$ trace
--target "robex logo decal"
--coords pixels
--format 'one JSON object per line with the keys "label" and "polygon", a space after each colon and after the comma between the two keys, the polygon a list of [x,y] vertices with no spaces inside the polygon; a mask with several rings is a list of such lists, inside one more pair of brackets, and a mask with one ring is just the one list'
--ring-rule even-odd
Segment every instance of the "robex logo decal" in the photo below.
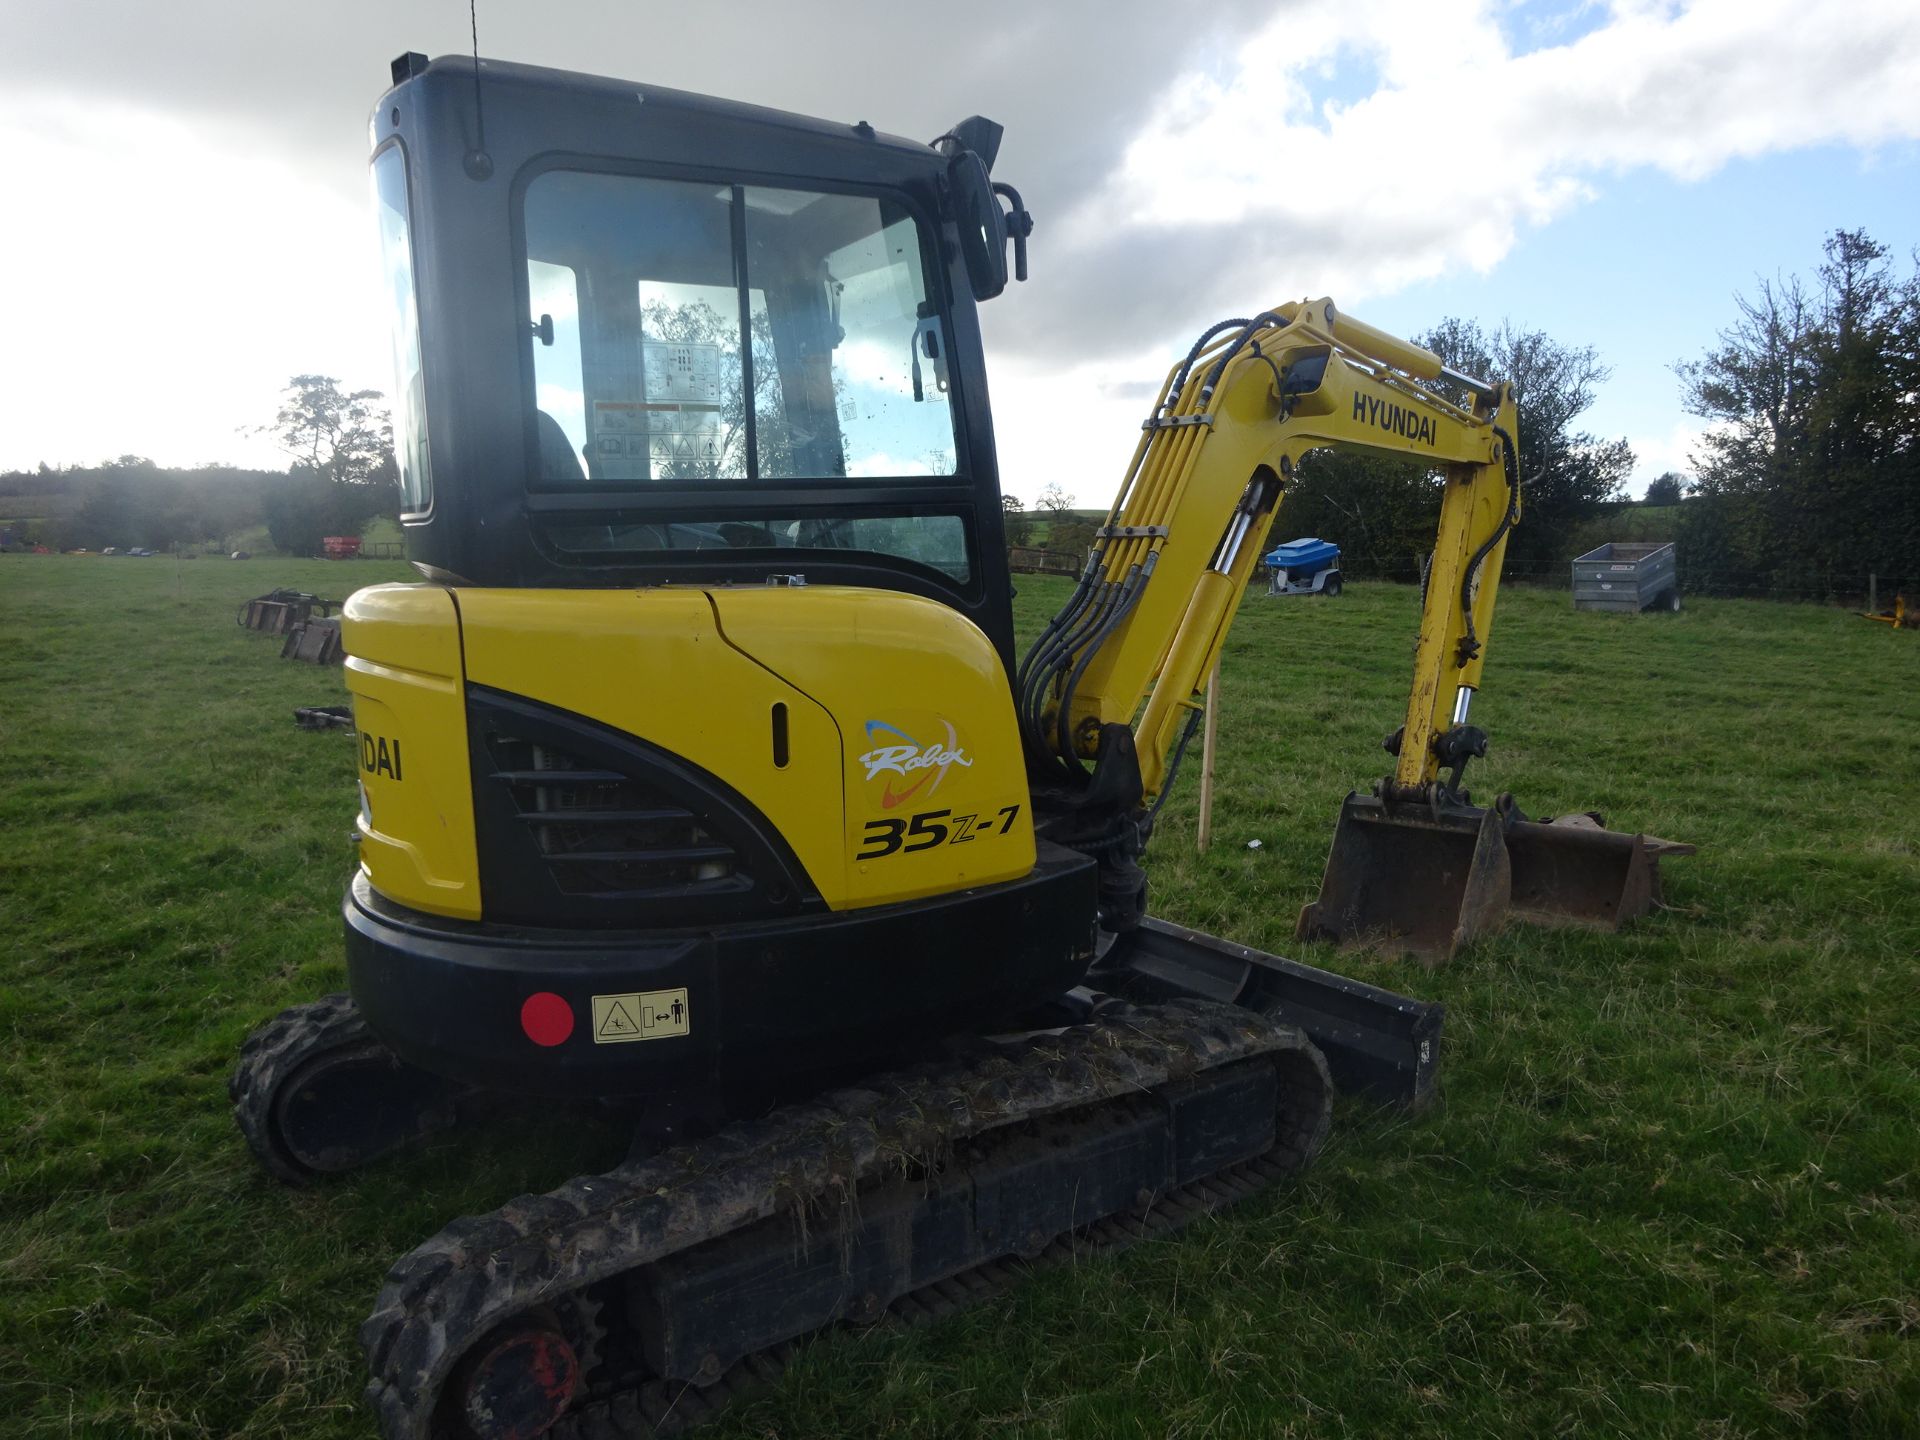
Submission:
{"label": "robex logo decal", "polygon": [[380,737],[364,732],[359,733],[362,769],[369,774],[385,775],[397,781],[403,779],[401,747],[398,739],[390,741],[385,737]]}
{"label": "robex logo decal", "polygon": [[[946,740],[925,745],[899,728],[878,720],[868,720],[864,725],[871,748],[859,757],[869,781],[882,776],[906,778],[910,772],[924,772],[911,784],[897,790],[893,778],[886,779],[881,800],[882,808],[891,809],[903,803],[925,787],[928,796],[937,791],[949,768],[955,765],[971,768],[972,762],[958,743],[955,727],[942,719]],[[875,744],[876,736],[893,736],[904,744]]]}
{"label": "robex logo decal", "polygon": [[1356,392],[1353,407],[1353,418],[1406,438],[1431,445],[1435,443],[1434,418],[1398,405],[1381,401],[1377,398]]}

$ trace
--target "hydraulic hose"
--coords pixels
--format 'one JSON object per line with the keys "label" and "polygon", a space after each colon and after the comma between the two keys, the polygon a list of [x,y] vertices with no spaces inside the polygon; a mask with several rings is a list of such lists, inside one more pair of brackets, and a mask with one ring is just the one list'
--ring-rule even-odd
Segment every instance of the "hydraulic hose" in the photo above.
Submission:
{"label": "hydraulic hose", "polygon": [[1216,360],[1200,393],[1202,403],[1208,400],[1220,381],[1228,364],[1236,357],[1243,346],[1250,340],[1257,329],[1270,325],[1278,328],[1287,323],[1271,311],[1267,311],[1242,323],[1244,328],[1227,351]]}
{"label": "hydraulic hose", "polygon": [[1185,387],[1193,365],[1208,343],[1216,336],[1228,330],[1251,325],[1253,320],[1242,317],[1219,322],[1207,330],[1198,338],[1182,363],[1161,407],[1166,410],[1176,404]]}
{"label": "hydraulic hose", "polygon": [[1465,632],[1460,645],[1459,665],[1464,666],[1479,650],[1472,610],[1472,594],[1474,581],[1484,560],[1511,529],[1517,517],[1521,484],[1516,447],[1509,433],[1497,424],[1492,431],[1502,442],[1509,487],[1509,497],[1506,511],[1492,535],[1476,550],[1464,572],[1461,584],[1461,608]]}
{"label": "hydraulic hose", "polygon": [[1059,696],[1056,731],[1059,753],[1070,772],[1076,765],[1083,773],[1085,768],[1073,749],[1071,739],[1071,704],[1079,683],[1106,640],[1135,607],[1152,573],[1155,557],[1150,556],[1144,567],[1129,572],[1120,589],[1118,602],[1104,619],[1100,629],[1080,652],[1079,657]]}

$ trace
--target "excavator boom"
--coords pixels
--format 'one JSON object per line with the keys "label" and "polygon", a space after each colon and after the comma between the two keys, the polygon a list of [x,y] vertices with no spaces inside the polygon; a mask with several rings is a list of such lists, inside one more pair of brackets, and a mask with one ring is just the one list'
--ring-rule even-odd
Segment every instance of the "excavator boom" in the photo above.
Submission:
{"label": "excavator boom", "polygon": [[1487,734],[1469,721],[1490,641],[1506,543],[1522,512],[1517,409],[1511,387],[1452,371],[1438,355],[1344,315],[1326,298],[1294,303],[1211,327],[1167,377],[1073,595],[1028,654],[1016,684],[1024,744],[1037,779],[1101,790],[1099,775],[1117,749],[1112,731],[1130,725],[1130,754],[1149,813],[1169,785],[1269,526],[1304,455],[1319,448],[1351,449],[1410,461],[1440,473],[1443,489],[1403,723],[1386,741],[1395,766],[1370,795],[1348,797],[1318,899],[1300,917],[1300,938],[1393,945],[1438,958],[1516,916],[1541,923],[1614,926],[1658,900],[1657,855],[1686,848],[1607,830],[1586,817],[1578,827],[1529,823],[1506,796],[1490,810],[1472,806],[1461,782],[1468,762],[1487,753]]}
{"label": "excavator boom", "polygon": [[[1074,595],[1030,652],[1021,673],[1022,716],[1030,756],[1070,774],[1095,755],[1103,726],[1131,722],[1146,798],[1160,794],[1180,732],[1198,707],[1194,696],[1215,663],[1272,518],[1303,456],[1327,446],[1363,450],[1444,469],[1452,481],[1441,524],[1446,577],[1497,570],[1506,530],[1518,503],[1504,456],[1516,422],[1509,392],[1448,371],[1438,356],[1339,314],[1330,300],[1281,304],[1253,319],[1216,326],[1169,372]],[[1409,723],[1425,726],[1479,680],[1479,643],[1465,668],[1442,667],[1437,657],[1490,627],[1495,587],[1487,584],[1467,611],[1430,607]],[[1429,386],[1454,382],[1471,392],[1466,407]],[[1492,549],[1480,551],[1474,519],[1497,532]],[[1432,778],[1416,754],[1409,782]]]}

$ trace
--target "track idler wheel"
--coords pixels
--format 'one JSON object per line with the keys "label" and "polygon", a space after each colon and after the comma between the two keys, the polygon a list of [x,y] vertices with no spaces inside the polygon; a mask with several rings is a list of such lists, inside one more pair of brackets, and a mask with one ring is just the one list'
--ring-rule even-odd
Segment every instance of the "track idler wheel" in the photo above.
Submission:
{"label": "track idler wheel", "polygon": [[468,1440],[533,1440],[549,1431],[567,1412],[580,1388],[584,1368],[572,1345],[550,1317],[534,1315],[511,1320],[487,1336],[462,1360],[442,1401],[453,1431]]}
{"label": "track idler wheel", "polygon": [[351,1170],[455,1123],[464,1087],[399,1060],[365,1025],[348,994],[341,993],[287,1009],[249,1035],[228,1086],[237,1123],[252,1150],[271,1174],[289,1184],[305,1184],[317,1177]]}

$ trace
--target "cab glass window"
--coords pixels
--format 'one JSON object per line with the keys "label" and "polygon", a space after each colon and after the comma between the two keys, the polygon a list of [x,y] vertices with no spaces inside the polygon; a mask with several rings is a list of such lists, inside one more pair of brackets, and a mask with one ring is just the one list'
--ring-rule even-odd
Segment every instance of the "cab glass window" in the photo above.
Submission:
{"label": "cab glass window", "polygon": [[523,201],[539,445],[536,488],[611,490],[720,481],[898,478],[956,473],[943,326],[926,284],[919,227],[902,205],[881,198],[555,170],[534,178]]}
{"label": "cab glass window", "polygon": [[743,192],[748,273],[756,296],[755,363],[768,374],[768,435],[760,442],[760,474],[771,477],[948,475],[954,472],[952,419],[946,399],[945,357],[935,308],[928,299],[917,227],[910,216],[876,198],[747,186]]}
{"label": "cab glass window", "polygon": [[380,262],[388,311],[394,373],[392,421],[403,514],[421,514],[430,509],[432,497],[419,326],[410,238],[405,156],[398,145],[391,145],[374,157],[372,173]]}
{"label": "cab glass window", "polygon": [[542,469],[557,471],[569,468],[581,474],[587,444],[577,281],[572,268],[533,259],[528,266],[530,300],[541,348],[536,350],[536,408],[553,424],[541,427]]}

